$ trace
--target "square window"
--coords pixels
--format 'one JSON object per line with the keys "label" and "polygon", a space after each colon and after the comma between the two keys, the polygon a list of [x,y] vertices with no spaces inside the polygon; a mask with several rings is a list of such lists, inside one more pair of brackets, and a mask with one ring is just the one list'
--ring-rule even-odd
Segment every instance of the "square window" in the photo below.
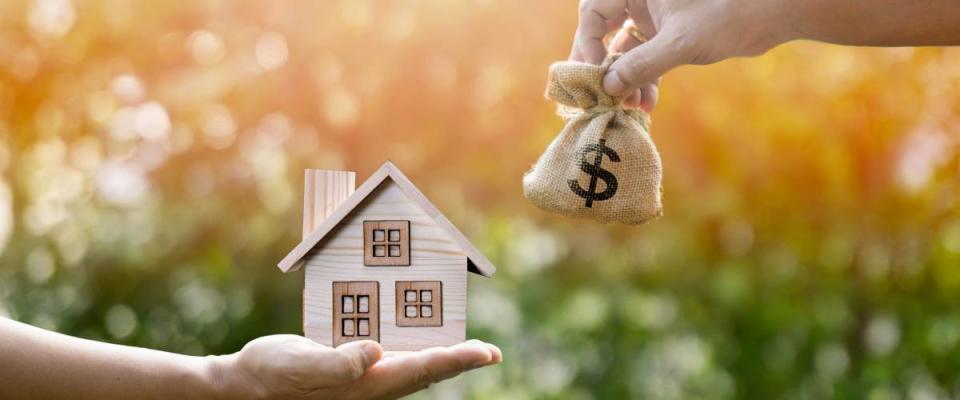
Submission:
{"label": "square window", "polygon": [[359,313],[368,313],[369,311],[369,296],[365,295],[359,295],[357,299],[357,308]]}
{"label": "square window", "polygon": [[342,298],[342,313],[354,313],[354,297],[351,295],[343,295]]}
{"label": "square window", "polygon": [[354,336],[354,319],[343,319],[342,322],[342,336]]}
{"label": "square window", "polygon": [[395,281],[395,304],[396,326],[401,327],[443,327],[443,294],[441,281]]}
{"label": "square window", "polygon": [[360,336],[368,336],[370,335],[369,328],[369,319],[363,318],[359,319],[358,320],[357,335]]}
{"label": "square window", "polygon": [[410,266],[411,249],[410,236],[410,220],[368,220],[363,222],[363,261],[365,266]]}

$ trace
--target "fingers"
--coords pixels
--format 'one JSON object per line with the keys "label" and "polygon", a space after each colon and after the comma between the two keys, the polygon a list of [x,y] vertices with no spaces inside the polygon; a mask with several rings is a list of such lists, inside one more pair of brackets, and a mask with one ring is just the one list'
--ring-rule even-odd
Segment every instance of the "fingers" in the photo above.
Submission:
{"label": "fingers", "polygon": [[[624,101],[624,107],[632,109],[640,109],[648,113],[652,112],[656,105],[659,96],[658,81],[643,84],[640,88],[634,90],[632,94]],[[619,30],[611,42],[610,51],[616,53],[627,53],[643,43],[629,32],[629,27]],[[649,37],[653,34],[646,34],[653,28],[645,29],[638,25],[636,28],[643,36]],[[627,24],[632,24],[628,20]]]}
{"label": "fingers", "polygon": [[639,109],[642,102],[643,92],[642,90],[637,90],[625,99],[623,103],[624,108],[629,109]]}
{"label": "fingers", "polygon": [[333,349],[323,346],[317,351],[311,353],[311,364],[317,373],[312,374],[315,378],[314,384],[320,387],[339,385],[357,380],[373,365],[380,361],[383,355],[382,347],[376,342],[367,340],[347,343]]}
{"label": "fingers", "polygon": [[465,371],[500,362],[503,355],[496,346],[478,341],[472,340],[467,342],[444,348],[433,348],[417,352],[390,355],[371,368],[356,386],[366,391],[369,398],[394,398],[404,396],[423,389],[434,383],[454,377]]}
{"label": "fingers", "polygon": [[570,54],[568,60],[572,61],[576,61],[583,62],[584,58],[579,50],[576,33],[575,33]]}
{"label": "fingers", "polygon": [[630,50],[640,44],[641,42],[628,33],[626,29],[619,30],[611,41],[609,49],[611,53],[624,53]]}
{"label": "fingers", "polygon": [[580,5],[579,22],[571,55],[571,60],[599,64],[606,55],[606,48],[603,42],[604,37],[610,32],[620,27],[627,18],[626,9],[626,0],[582,0]]}
{"label": "fingers", "polygon": [[630,109],[639,109],[650,114],[658,103],[659,93],[659,85],[655,83],[651,83],[642,86],[641,88],[633,92],[628,98],[624,100],[624,107]]}
{"label": "fingers", "polygon": [[657,30],[655,25],[646,0],[629,0],[627,6],[627,13],[630,17],[630,19],[635,25],[639,32],[649,39],[656,34]]}
{"label": "fingers", "polygon": [[[652,25],[648,23],[638,23],[635,16],[626,22],[610,42],[610,51],[616,53],[626,53],[656,35],[656,31]],[[635,35],[644,38],[642,42]]]}
{"label": "fingers", "polygon": [[[632,23],[628,21],[623,29],[619,30],[611,41],[609,48],[611,53],[625,53],[641,44],[641,41],[629,33],[627,26]],[[629,96],[624,102],[624,107],[634,109],[639,108],[642,96],[641,90],[637,89],[634,94]]]}
{"label": "fingers", "polygon": [[659,99],[659,78],[656,83],[651,83],[646,85],[641,88],[642,98],[638,108],[648,113],[652,112],[658,103]]}
{"label": "fingers", "polygon": [[661,75],[680,64],[679,59],[669,45],[670,40],[662,32],[645,43],[637,46],[625,54],[612,64],[604,78],[603,83],[604,91],[610,95],[617,96],[640,89],[644,85],[654,81]]}
{"label": "fingers", "polygon": [[572,46],[571,52],[568,58],[568,60],[572,61],[576,61],[583,62],[583,58],[578,49],[576,42],[574,40],[573,48]]}

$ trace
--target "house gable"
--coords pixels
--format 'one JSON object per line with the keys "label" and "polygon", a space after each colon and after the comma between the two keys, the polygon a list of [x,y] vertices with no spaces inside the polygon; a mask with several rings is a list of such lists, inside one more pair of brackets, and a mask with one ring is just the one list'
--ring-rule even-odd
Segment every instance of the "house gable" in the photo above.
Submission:
{"label": "house gable", "polygon": [[401,171],[388,161],[369,178],[315,230],[291,251],[277,266],[284,272],[295,271],[302,267],[304,257],[313,250],[318,244],[322,245],[325,237],[339,226],[342,220],[358,207],[365,203],[368,197],[376,191],[386,181],[391,181],[410,203],[420,208],[423,213],[432,219],[439,228],[445,230],[453,243],[457,245],[460,251],[466,255],[469,271],[488,277],[493,275],[495,268],[437,208],[417,189]]}
{"label": "house gable", "polygon": [[[407,196],[392,179],[388,178],[383,181],[334,227],[303,257],[304,260],[315,255],[350,257],[351,261],[364,265],[363,256],[364,243],[363,232],[363,222],[368,221],[397,220],[410,222],[410,241],[411,265],[416,265],[417,260],[435,258],[445,255],[452,255],[466,257],[466,253],[452,235],[411,200]],[[409,268],[407,267],[367,266],[367,269],[374,271],[385,268]]]}

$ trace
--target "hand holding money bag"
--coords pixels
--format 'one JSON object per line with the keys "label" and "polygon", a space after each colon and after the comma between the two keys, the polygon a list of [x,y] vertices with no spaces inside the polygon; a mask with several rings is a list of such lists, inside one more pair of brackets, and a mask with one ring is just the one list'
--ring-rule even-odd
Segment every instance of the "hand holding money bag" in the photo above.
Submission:
{"label": "hand holding money bag", "polygon": [[523,179],[524,194],[533,204],[542,209],[573,217],[594,219],[603,222],[620,222],[626,224],[640,224],[662,215],[661,192],[662,166],[660,157],[648,132],[649,116],[641,111],[624,109],[622,97],[609,96],[602,90],[602,79],[609,66],[619,55],[611,55],[600,65],[572,61],[556,62],[550,68],[546,97],[559,103],[558,114],[565,119],[566,125]]}

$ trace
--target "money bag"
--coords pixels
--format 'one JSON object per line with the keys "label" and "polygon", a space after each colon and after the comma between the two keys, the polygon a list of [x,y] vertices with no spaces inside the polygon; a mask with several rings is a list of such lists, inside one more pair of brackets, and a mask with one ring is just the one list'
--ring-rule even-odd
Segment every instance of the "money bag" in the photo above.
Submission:
{"label": "money bag", "polygon": [[649,115],[640,111],[625,109],[622,104],[624,97],[609,96],[602,90],[602,79],[608,68],[619,55],[610,55],[599,65],[571,61],[557,62],[550,66],[546,97],[558,103],[558,113],[565,121],[565,127],[552,142],[533,167],[523,178],[524,196],[539,208],[571,217],[588,218],[604,222],[618,222],[626,224],[640,224],[660,216],[662,212],[661,193],[662,164],[657,150],[648,132]]}

